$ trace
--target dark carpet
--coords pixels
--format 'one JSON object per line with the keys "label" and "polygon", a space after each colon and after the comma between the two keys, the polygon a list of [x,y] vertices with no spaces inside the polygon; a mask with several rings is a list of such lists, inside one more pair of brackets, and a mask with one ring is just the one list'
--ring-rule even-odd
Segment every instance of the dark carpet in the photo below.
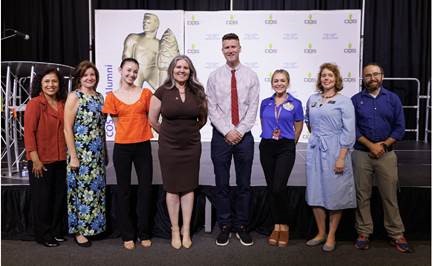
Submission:
{"label": "dark carpet", "polygon": [[78,247],[71,238],[59,247],[53,248],[46,248],[32,241],[3,240],[1,244],[1,265],[9,266],[18,265],[119,265],[123,266],[130,265],[224,265],[431,265],[431,241],[414,241],[410,243],[415,252],[410,254],[402,254],[383,240],[372,241],[371,250],[361,251],[355,249],[352,242],[342,241],[338,242],[337,249],[332,253],[323,253],[319,247],[310,248],[305,246],[304,240],[291,240],[287,248],[272,247],[267,244],[265,236],[254,233],[255,245],[251,247],[244,247],[233,236],[228,246],[220,247],[215,246],[215,240],[218,230],[214,230],[211,235],[202,230],[193,236],[193,248],[176,250],[171,248],[169,240],[158,238],[153,239],[153,245],[149,248],[138,247],[130,252],[122,247],[121,239],[108,239],[93,241],[92,247],[88,248]]}

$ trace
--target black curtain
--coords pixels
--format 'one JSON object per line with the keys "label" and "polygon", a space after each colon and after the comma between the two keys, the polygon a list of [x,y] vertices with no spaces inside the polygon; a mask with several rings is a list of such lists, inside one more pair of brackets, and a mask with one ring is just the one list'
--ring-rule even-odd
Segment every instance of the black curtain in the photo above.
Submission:
{"label": "black curtain", "polygon": [[[36,1],[24,0],[3,0],[1,4],[2,8],[2,38],[6,29],[11,28],[30,34],[30,40],[26,41],[21,38],[13,38],[2,41],[2,61],[12,60],[21,61],[35,61],[50,62],[71,65],[75,65],[82,60],[89,58],[89,41],[88,0],[40,0]],[[426,95],[427,84],[430,79],[431,71],[431,0],[365,0],[364,49],[363,62],[378,62],[384,66],[386,77],[409,77],[418,78],[421,83],[421,94]],[[151,0],[147,1],[131,0],[92,0],[92,9],[148,9],[200,11],[230,10],[230,0]],[[234,0],[234,10],[321,10],[344,9],[362,9],[362,0],[274,0],[270,1],[254,0]],[[416,105],[416,84],[412,82],[388,82],[384,84],[397,93],[405,105]],[[417,121],[415,110],[406,110],[408,128],[414,128]],[[420,138],[423,139],[425,106],[422,102],[420,114]],[[407,134],[406,139],[413,139],[414,134]]]}

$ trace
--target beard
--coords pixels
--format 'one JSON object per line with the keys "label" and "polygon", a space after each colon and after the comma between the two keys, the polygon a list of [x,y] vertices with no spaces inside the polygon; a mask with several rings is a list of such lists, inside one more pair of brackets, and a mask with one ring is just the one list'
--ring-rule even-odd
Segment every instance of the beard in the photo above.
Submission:
{"label": "beard", "polygon": [[365,85],[368,91],[370,92],[374,92],[378,90],[381,86],[382,85],[382,81],[375,81],[371,80],[373,81],[369,81],[365,83]]}

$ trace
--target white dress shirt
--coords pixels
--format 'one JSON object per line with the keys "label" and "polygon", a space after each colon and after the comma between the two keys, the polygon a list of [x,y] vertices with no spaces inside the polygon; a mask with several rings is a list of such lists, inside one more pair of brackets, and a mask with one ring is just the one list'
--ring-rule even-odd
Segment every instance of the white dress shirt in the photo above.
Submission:
{"label": "white dress shirt", "polygon": [[259,102],[259,82],[257,74],[252,70],[246,66],[240,64],[234,69],[236,70],[235,74],[237,83],[238,99],[240,123],[236,126],[232,125],[231,114],[231,68],[226,64],[211,73],[208,79],[206,92],[208,99],[208,108],[209,118],[213,126],[224,136],[230,131],[235,129],[243,135],[251,130],[255,123]]}

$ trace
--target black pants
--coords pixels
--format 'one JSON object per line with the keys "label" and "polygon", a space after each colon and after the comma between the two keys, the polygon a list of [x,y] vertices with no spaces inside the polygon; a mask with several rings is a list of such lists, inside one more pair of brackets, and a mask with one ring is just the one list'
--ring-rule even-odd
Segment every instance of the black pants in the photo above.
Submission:
{"label": "black pants", "polygon": [[287,182],[293,168],[295,160],[296,148],[294,140],[283,139],[279,140],[267,139],[262,139],[262,140],[259,146],[260,150],[260,158],[267,184],[270,202],[270,208],[274,224],[289,224],[289,213],[287,193]]}
{"label": "black pants", "polygon": [[152,178],[153,173],[151,147],[149,140],[144,142],[129,144],[119,144],[115,143],[113,154],[113,161],[116,174],[118,188],[117,199],[117,211],[118,223],[121,233],[123,241],[135,240],[135,227],[132,223],[132,219],[130,211],[131,202],[130,201],[131,192],[130,191],[131,179],[132,163],[134,164],[138,180],[137,205],[136,211],[137,217],[137,235],[140,240],[151,239],[151,200]]}
{"label": "black pants", "polygon": [[31,189],[31,204],[34,223],[34,229],[36,241],[43,242],[50,240],[56,236],[64,236],[64,219],[66,212],[66,161],[60,161],[44,165],[47,170],[43,172],[43,177],[35,177],[32,171],[33,169],[33,164],[31,160],[28,163],[30,187]]}

